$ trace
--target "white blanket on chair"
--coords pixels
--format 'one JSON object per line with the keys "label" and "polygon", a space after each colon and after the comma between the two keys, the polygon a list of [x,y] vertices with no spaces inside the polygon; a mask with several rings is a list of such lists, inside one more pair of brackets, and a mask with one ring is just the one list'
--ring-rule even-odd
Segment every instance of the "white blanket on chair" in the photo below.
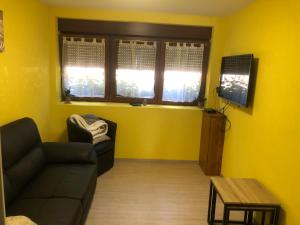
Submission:
{"label": "white blanket on chair", "polygon": [[84,129],[85,129],[90,132],[93,138],[93,144],[96,144],[102,141],[106,140],[110,140],[110,138],[106,135],[108,131],[108,125],[105,121],[101,120],[98,120],[92,123],[93,124],[88,124],[85,119],[81,116],[77,114],[74,114],[70,116],[71,121]]}
{"label": "white blanket on chair", "polygon": [[28,218],[24,216],[14,216],[12,217],[6,217],[5,221],[5,225],[38,225],[32,221]]}

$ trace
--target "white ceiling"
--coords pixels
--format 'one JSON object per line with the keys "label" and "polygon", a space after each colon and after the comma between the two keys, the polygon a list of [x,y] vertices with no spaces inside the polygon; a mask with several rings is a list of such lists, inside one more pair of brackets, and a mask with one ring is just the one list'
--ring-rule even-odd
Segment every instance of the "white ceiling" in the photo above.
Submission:
{"label": "white ceiling", "polygon": [[208,16],[220,16],[229,15],[245,7],[255,0],[40,0],[48,5],[55,6],[80,7],[93,8],[111,9],[120,10],[141,10],[146,11],[167,12],[188,14]]}

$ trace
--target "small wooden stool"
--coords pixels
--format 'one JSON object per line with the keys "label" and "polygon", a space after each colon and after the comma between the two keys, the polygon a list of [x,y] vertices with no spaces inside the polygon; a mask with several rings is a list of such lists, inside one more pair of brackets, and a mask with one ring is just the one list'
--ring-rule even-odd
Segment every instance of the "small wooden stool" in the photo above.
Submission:
{"label": "small wooden stool", "polygon": [[[270,213],[270,225],[278,225],[279,214],[280,210],[280,204],[278,200],[255,179],[235,179],[233,178],[211,177],[210,191],[208,213],[208,225],[214,225],[214,223],[222,223],[223,225],[227,225],[231,223],[249,225],[251,225],[253,220],[253,212],[262,212],[261,225],[265,225],[266,213]],[[224,205],[224,209],[223,220],[215,220],[215,214],[216,202],[217,194],[222,201]],[[230,221],[230,211],[244,211],[244,221]]]}

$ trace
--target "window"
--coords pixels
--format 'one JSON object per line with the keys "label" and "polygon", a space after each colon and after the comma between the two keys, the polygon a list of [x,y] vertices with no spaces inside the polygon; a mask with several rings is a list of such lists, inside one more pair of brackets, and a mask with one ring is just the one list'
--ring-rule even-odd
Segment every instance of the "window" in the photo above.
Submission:
{"label": "window", "polygon": [[97,97],[104,98],[105,92],[105,40],[100,38],[92,37],[94,38],[84,37],[69,37],[65,36],[63,39],[62,64],[63,62],[63,79],[64,89],[70,90],[71,95],[74,97]]}
{"label": "window", "polygon": [[204,44],[197,43],[177,42],[165,42],[165,61],[163,89],[163,101],[178,102],[195,102],[198,98],[201,85],[202,72],[202,68],[204,49]]}
{"label": "window", "polygon": [[117,40],[117,65],[115,69],[116,76],[117,96],[127,97],[134,98],[144,98],[148,99],[154,98],[155,67],[156,63],[156,42],[151,41],[133,40]]}
{"label": "window", "polygon": [[129,23],[124,23],[59,19],[61,64],[62,68],[62,91],[70,90],[72,100],[124,102],[142,101],[146,98],[148,103],[155,104],[197,105],[204,97],[205,89],[205,81],[208,63],[209,43],[211,32],[211,28]]}

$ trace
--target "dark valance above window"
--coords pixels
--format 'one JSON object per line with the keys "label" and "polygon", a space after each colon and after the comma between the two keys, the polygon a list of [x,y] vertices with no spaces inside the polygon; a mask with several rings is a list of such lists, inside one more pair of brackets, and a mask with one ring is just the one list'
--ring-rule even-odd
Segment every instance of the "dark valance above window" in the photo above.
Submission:
{"label": "dark valance above window", "polygon": [[140,23],[134,22],[123,22],[101,21],[90,20],[68,19],[58,18],[58,28],[59,32],[66,33],[73,33],[94,34],[109,35],[132,36],[155,37],[170,38],[175,39],[198,40],[204,40],[208,41],[211,39],[212,31],[212,27],[196,26],[169,25],[163,24]]}

